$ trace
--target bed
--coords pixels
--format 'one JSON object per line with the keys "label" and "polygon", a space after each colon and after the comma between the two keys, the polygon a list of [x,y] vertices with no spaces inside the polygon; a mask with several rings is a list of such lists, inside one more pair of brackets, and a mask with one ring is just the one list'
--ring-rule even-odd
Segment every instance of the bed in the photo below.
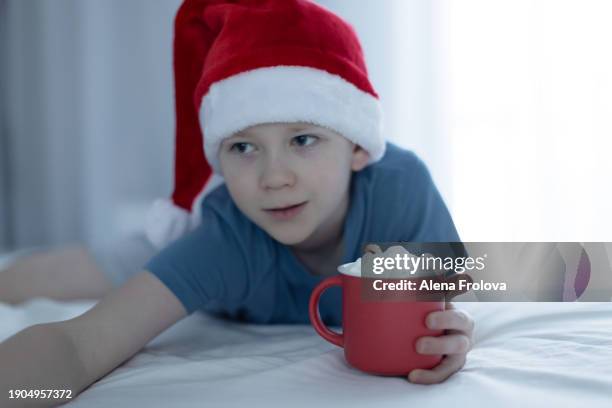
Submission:
{"label": "bed", "polygon": [[[139,353],[64,406],[74,408],[147,406],[152,407],[236,407],[255,406],[278,407],[314,407],[318,406],[351,407],[446,407],[450,406],[491,407],[612,407],[612,303],[526,303],[458,303],[457,306],[471,313],[476,322],[475,343],[463,370],[441,384],[431,386],[415,385],[402,378],[370,376],[350,368],[344,361],[341,349],[326,342],[308,325],[251,325],[222,320],[202,313],[195,313],[174,325],[152,341]],[[0,341],[32,324],[67,319],[82,313],[93,305],[94,301],[60,302],[40,298],[15,306],[0,303]]]}

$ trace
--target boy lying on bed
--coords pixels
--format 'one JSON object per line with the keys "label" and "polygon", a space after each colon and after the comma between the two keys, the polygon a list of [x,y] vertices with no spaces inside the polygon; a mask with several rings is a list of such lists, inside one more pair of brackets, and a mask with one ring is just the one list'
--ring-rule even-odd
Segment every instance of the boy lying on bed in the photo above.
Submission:
{"label": "boy lying on bed", "polygon": [[[216,1],[186,0],[180,8],[175,21],[175,74],[177,115],[176,184],[172,202],[157,203],[148,234],[152,242],[165,247],[145,265],[144,270],[104,296],[91,310],[71,320],[28,327],[0,345],[0,384],[4,399],[8,389],[72,389],[74,396],[124,362],[165,329],[197,309],[248,322],[263,323],[309,323],[308,302],[311,291],[325,276],[336,273],[337,265],[356,260],[364,243],[374,241],[459,241],[452,219],[423,162],[412,153],[384,141],[381,128],[381,113],[378,98],[369,81],[361,47],[351,26],[327,10],[309,1]],[[447,330],[440,338],[422,337],[417,343],[418,352],[445,355],[440,365],[430,370],[415,370],[408,375],[411,382],[427,384],[441,382],[462,367],[471,344],[473,320],[450,304],[445,311],[431,313],[426,320],[429,327]],[[341,325],[341,305],[339,293],[332,292],[320,302],[320,315],[328,325]],[[201,196],[213,172],[222,176],[225,183]],[[91,270],[95,269],[79,251],[63,253]],[[99,287],[89,292],[104,292],[110,285],[98,276]]]}

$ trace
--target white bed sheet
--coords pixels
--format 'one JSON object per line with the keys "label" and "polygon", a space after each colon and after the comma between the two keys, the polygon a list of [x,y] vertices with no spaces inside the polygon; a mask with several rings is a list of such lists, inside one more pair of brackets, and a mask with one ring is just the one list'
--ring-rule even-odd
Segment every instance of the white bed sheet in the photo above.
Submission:
{"label": "white bed sheet", "polygon": [[[475,344],[462,371],[441,384],[430,386],[414,385],[403,379],[367,375],[353,369],[345,363],[341,349],[326,342],[308,325],[252,325],[226,321],[197,313],[179,322],[155,339],[142,351],[89,388],[66,406],[71,408],[84,407],[130,407],[137,406],[160,407],[228,407],[232,406],[301,407],[331,406],[338,407],[446,407],[450,406],[493,407],[612,407],[612,303],[458,303],[457,306],[470,312],[476,320]],[[0,304],[0,341],[31,324],[71,318],[87,310],[94,302],[59,302],[43,299],[35,299],[18,306]]]}

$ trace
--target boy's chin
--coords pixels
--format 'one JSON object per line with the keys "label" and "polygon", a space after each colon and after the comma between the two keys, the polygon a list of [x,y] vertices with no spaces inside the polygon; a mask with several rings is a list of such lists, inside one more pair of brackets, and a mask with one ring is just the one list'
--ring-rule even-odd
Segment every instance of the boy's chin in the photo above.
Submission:
{"label": "boy's chin", "polygon": [[282,230],[282,228],[277,228],[273,230],[267,229],[268,234],[277,241],[282,244],[289,246],[293,246],[302,243],[306,239],[308,235],[305,231],[301,230],[293,230],[293,231],[288,228],[286,230]]}

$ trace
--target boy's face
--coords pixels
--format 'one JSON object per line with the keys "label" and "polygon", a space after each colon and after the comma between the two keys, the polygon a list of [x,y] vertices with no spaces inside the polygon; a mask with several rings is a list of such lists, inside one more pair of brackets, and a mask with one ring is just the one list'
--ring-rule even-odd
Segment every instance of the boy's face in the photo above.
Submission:
{"label": "boy's face", "polygon": [[[332,130],[307,123],[297,122],[264,124],[250,127],[224,140],[220,147],[219,158],[222,173],[231,196],[238,208],[256,224],[278,241],[286,245],[314,248],[326,240],[337,238],[348,206],[348,188],[352,171],[359,171],[366,165],[369,157],[367,152]],[[297,208],[282,211],[277,209],[300,204]]]}

